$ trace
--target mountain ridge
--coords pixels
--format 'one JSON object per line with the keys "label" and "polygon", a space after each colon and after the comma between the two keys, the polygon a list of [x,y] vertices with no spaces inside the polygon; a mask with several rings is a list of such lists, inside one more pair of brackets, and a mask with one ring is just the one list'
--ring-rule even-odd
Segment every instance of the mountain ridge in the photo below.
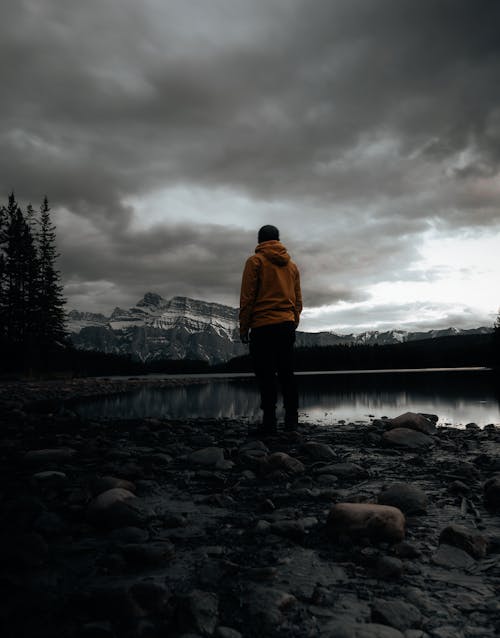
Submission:
{"label": "mountain ridge", "polygon": [[[68,328],[72,342],[78,349],[95,350],[116,354],[126,354],[143,361],[162,359],[190,359],[206,361],[210,364],[222,363],[232,358],[247,353],[247,348],[239,341],[238,309],[215,302],[208,302],[181,296],[165,299],[156,293],[148,292],[130,309],[116,307],[107,318],[103,313],[84,312],[73,310],[68,313]],[[357,334],[338,334],[327,331],[312,333],[297,331],[296,346],[301,347],[318,347],[342,344],[365,345],[385,345],[460,334],[484,334],[492,331],[487,327],[461,330],[451,327],[447,329],[414,332],[397,329],[386,331],[367,331]]]}

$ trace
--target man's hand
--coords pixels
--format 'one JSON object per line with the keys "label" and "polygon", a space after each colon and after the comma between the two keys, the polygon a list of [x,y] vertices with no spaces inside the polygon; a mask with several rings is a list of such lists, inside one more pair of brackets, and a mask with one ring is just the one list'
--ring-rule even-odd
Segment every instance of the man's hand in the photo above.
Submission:
{"label": "man's hand", "polygon": [[241,342],[244,344],[248,344],[249,342],[249,333],[248,331],[244,333],[242,333],[240,334]]}

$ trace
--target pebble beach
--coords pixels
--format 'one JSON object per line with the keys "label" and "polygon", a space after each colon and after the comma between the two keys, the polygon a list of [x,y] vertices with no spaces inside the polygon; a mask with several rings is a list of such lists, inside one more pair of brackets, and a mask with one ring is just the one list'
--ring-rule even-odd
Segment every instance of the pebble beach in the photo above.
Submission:
{"label": "pebble beach", "polygon": [[[70,409],[73,399],[129,391],[144,381],[101,379],[22,383],[5,381],[0,387],[2,485],[1,492],[2,636],[76,637],[210,637],[221,638],[268,636],[339,638],[463,638],[500,636],[500,428],[492,423],[483,428],[469,422],[465,428],[435,427],[439,415],[401,414],[397,419],[378,418],[326,427],[302,422],[296,432],[257,438],[250,424],[241,420],[82,419]],[[156,385],[184,382],[176,380],[155,381]]]}

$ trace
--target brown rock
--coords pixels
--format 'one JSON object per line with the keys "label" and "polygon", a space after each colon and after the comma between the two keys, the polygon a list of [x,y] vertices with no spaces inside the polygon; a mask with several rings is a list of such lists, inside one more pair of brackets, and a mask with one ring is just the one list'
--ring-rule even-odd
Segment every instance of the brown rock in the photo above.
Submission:
{"label": "brown rock", "polygon": [[435,423],[421,414],[408,412],[392,419],[388,422],[390,429],[399,428],[408,428],[426,434],[434,434],[436,430]]}
{"label": "brown rock", "polygon": [[456,524],[452,524],[443,529],[440,535],[439,542],[459,548],[465,551],[471,556],[478,559],[482,558],[486,555],[488,547],[488,542],[487,538],[474,529],[468,528],[464,526]]}
{"label": "brown rock", "polygon": [[366,538],[376,541],[382,541],[394,543],[402,541],[405,535],[405,517],[400,510],[392,506],[364,503],[338,503],[331,508],[327,521],[327,534],[334,538],[341,536],[355,539]]}
{"label": "brown rock", "polygon": [[411,450],[418,450],[425,449],[432,445],[433,441],[431,437],[421,432],[408,428],[398,428],[392,429],[383,434],[383,441],[391,446],[403,448]]}

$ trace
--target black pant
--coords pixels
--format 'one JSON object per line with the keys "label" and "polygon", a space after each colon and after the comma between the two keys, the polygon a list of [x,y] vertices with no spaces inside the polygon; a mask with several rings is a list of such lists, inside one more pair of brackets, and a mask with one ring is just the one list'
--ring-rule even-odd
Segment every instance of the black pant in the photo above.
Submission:
{"label": "black pant", "polygon": [[277,385],[278,379],[282,389],[284,405],[286,413],[292,415],[297,412],[298,404],[298,391],[293,369],[293,350],[295,339],[295,326],[293,322],[285,322],[277,324],[273,324],[251,329],[250,336],[250,352],[261,398],[261,407],[265,414],[274,414],[277,401]]}

